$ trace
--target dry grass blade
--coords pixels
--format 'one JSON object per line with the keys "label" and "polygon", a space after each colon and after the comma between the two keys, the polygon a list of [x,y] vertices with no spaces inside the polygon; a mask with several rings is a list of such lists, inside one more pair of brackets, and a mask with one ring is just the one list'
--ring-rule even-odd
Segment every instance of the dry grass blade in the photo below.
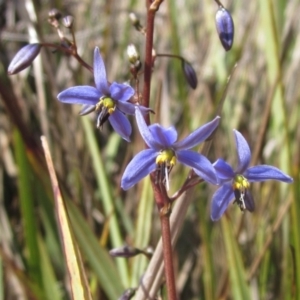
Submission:
{"label": "dry grass blade", "polygon": [[91,299],[91,295],[89,291],[85,274],[83,269],[82,260],[79,251],[78,247],[73,237],[72,231],[70,227],[68,215],[62,198],[57,179],[48,145],[46,138],[42,136],[41,139],[50,176],[54,195],[55,203],[55,208],[57,216],[58,226],[60,231],[63,249],[70,278],[70,284],[72,292],[72,299],[76,300]]}

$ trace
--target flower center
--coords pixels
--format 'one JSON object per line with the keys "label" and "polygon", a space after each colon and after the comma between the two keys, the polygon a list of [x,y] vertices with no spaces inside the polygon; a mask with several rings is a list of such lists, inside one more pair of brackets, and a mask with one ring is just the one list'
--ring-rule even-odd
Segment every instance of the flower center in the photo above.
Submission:
{"label": "flower center", "polygon": [[167,150],[162,150],[156,158],[157,169],[156,170],[156,183],[162,183],[166,185],[166,189],[169,190],[169,174],[171,170],[176,163],[177,159],[176,160],[175,152],[171,149],[165,149]]}
{"label": "flower center", "polygon": [[97,126],[98,128],[101,127],[111,114],[115,111],[116,107],[116,105],[113,99],[109,97],[105,96],[104,96],[100,98],[98,104],[97,102],[95,110],[98,114],[97,121]]}
{"label": "flower center", "polygon": [[236,175],[233,181],[232,186],[235,195],[235,199],[234,203],[236,203],[240,207],[241,211],[249,210],[251,213],[254,209],[254,201],[251,194],[249,190],[250,184],[248,180],[243,176],[238,174],[239,175]]}

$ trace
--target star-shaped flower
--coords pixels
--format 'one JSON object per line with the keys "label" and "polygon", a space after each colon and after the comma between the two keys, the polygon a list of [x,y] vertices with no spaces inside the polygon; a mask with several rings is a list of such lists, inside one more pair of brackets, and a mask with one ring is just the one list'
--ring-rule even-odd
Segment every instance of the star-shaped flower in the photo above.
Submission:
{"label": "star-shaped flower", "polygon": [[227,208],[231,200],[235,199],[235,201],[239,206],[242,211],[247,210],[251,212],[254,210],[254,202],[249,190],[250,182],[259,182],[273,179],[279,181],[290,183],[294,180],[277,168],[267,165],[259,165],[251,167],[248,167],[251,160],[251,154],[250,149],[245,139],[240,132],[234,129],[234,133],[236,142],[238,159],[238,166],[235,172],[229,164],[222,159],[218,159],[213,165],[219,178],[219,183],[221,186],[214,194],[212,198],[211,219],[214,221],[218,220],[223,214]]}
{"label": "star-shaped flower", "polygon": [[138,106],[136,109],[136,118],[138,127],[142,137],[149,148],[142,151],[133,158],[126,168],[121,181],[121,187],[126,191],[143,178],[156,170],[157,183],[164,183],[168,191],[169,186],[169,173],[177,161],[194,169],[198,176],[211,183],[216,184],[217,180],[214,168],[208,159],[195,151],[187,150],[192,148],[207,139],[217,127],[219,123],[220,117],[217,117],[212,121],[204,125],[193,132],[183,140],[176,142],[177,138],[177,132],[174,127],[165,128],[157,124],[153,124],[148,127],[145,122],[144,118]]}
{"label": "star-shaped flower", "polygon": [[[94,51],[94,79],[96,87],[88,86],[77,86],[69,88],[63,91],[57,96],[58,100],[64,103],[75,104],[80,104],[84,105],[80,114],[83,115],[95,111],[98,113],[97,122],[97,127],[101,127],[108,118],[108,120],[116,132],[125,140],[130,141],[130,137],[132,129],[130,123],[124,114],[135,115],[135,105],[129,101],[135,92],[131,86],[124,84],[120,84],[115,82],[111,83],[108,82],[104,63],[97,46]],[[143,112],[150,110],[142,106]]]}

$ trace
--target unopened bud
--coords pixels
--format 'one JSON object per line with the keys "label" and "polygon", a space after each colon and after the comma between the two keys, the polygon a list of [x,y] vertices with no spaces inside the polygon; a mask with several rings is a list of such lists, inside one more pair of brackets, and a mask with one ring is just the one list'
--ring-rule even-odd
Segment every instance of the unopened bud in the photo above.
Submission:
{"label": "unopened bud", "polygon": [[133,257],[137,255],[142,253],[142,251],[136,248],[128,246],[122,246],[124,247],[115,248],[109,251],[110,255],[114,257],[123,257],[128,258]]}
{"label": "unopened bud", "polygon": [[55,8],[54,8],[50,10],[48,14],[49,19],[54,19],[59,20],[62,16],[61,12],[57,9]]}
{"label": "unopened bud", "polygon": [[144,252],[147,256],[147,257],[151,258],[153,256],[154,252],[154,251],[153,247],[149,246],[144,250]]}
{"label": "unopened bud", "polygon": [[28,67],[33,61],[39,53],[42,46],[41,45],[37,43],[32,43],[34,44],[29,44],[20,49],[16,54],[12,60],[8,67],[8,71],[7,71],[9,75],[13,75],[18,73]]}
{"label": "unopened bud", "polygon": [[137,74],[137,73],[140,69],[142,65],[139,54],[137,51],[136,47],[132,44],[130,44],[127,48],[127,53],[129,60],[129,61],[131,64],[131,69],[132,73]]}
{"label": "unopened bud", "polygon": [[55,9],[51,9],[48,14],[48,21],[53,27],[58,28],[59,26],[59,20],[61,19],[62,15],[60,11],[54,8]]}
{"label": "unopened bud", "polygon": [[135,65],[138,60],[139,62],[140,57],[135,46],[133,44],[129,44],[131,45],[128,45],[127,50],[127,54],[129,58],[130,63],[134,65]]}
{"label": "unopened bud", "polygon": [[69,16],[64,17],[62,20],[63,25],[67,28],[72,28],[74,22],[74,18],[72,16],[68,15]]}
{"label": "unopened bud", "polygon": [[191,64],[184,60],[182,60],[182,68],[186,79],[189,85],[194,89],[196,89],[198,82],[196,73],[194,69]]}
{"label": "unopened bud", "polygon": [[125,292],[121,295],[122,296],[117,299],[119,300],[128,300],[130,299],[135,295],[136,289],[132,288],[128,288],[128,289],[124,291]]}
{"label": "unopened bud", "polygon": [[136,29],[136,30],[141,31],[143,31],[143,27],[140,22],[136,15],[134,13],[130,13],[129,16],[130,20],[132,24]]}
{"label": "unopened bud", "polygon": [[221,42],[225,50],[228,51],[231,49],[233,43],[234,35],[234,24],[231,15],[224,7],[220,6],[216,14],[215,20],[216,22],[216,28]]}

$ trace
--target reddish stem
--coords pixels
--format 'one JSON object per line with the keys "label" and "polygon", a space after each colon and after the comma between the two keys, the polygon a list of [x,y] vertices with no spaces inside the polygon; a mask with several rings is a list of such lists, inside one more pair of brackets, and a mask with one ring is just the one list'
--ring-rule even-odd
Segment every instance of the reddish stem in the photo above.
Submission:
{"label": "reddish stem", "polygon": [[57,50],[64,52],[65,54],[72,55],[81,65],[87,69],[92,73],[93,73],[93,68],[87,63],[78,55],[77,50],[76,48],[72,49],[73,48],[62,47],[64,46],[48,43],[41,43],[42,46],[50,48],[54,48]]}
{"label": "reddish stem", "polygon": [[163,251],[163,256],[165,269],[165,273],[166,283],[167,289],[168,299],[172,300],[176,300],[177,298],[177,293],[176,291],[175,280],[173,263],[172,246],[171,241],[170,220],[171,206],[168,205],[161,209],[160,213],[161,229],[162,233]]}
{"label": "reddish stem", "polygon": [[[170,217],[171,209],[170,200],[165,190],[165,186],[157,185],[155,183],[155,176],[151,176],[152,185],[154,192],[155,200],[160,213],[161,225],[161,230],[163,245],[163,252],[165,273],[168,296],[168,300],[177,300],[174,271],[170,227]],[[152,54],[153,44],[154,22],[156,12],[161,4],[162,0],[147,0],[147,17],[146,40],[145,58],[144,75],[143,100],[143,105],[149,108],[151,84],[151,80],[153,61]],[[149,114],[147,114],[144,119],[149,126],[150,123]]]}
{"label": "reddish stem", "polygon": [[173,263],[173,252],[171,240],[170,221],[171,207],[171,203],[166,191],[164,185],[155,184],[155,177],[153,174],[151,177],[152,185],[154,193],[155,200],[160,214],[161,226],[161,231],[163,246],[164,272],[165,271],[166,284],[168,297],[169,300],[177,300],[177,294],[176,290],[174,270]]}

